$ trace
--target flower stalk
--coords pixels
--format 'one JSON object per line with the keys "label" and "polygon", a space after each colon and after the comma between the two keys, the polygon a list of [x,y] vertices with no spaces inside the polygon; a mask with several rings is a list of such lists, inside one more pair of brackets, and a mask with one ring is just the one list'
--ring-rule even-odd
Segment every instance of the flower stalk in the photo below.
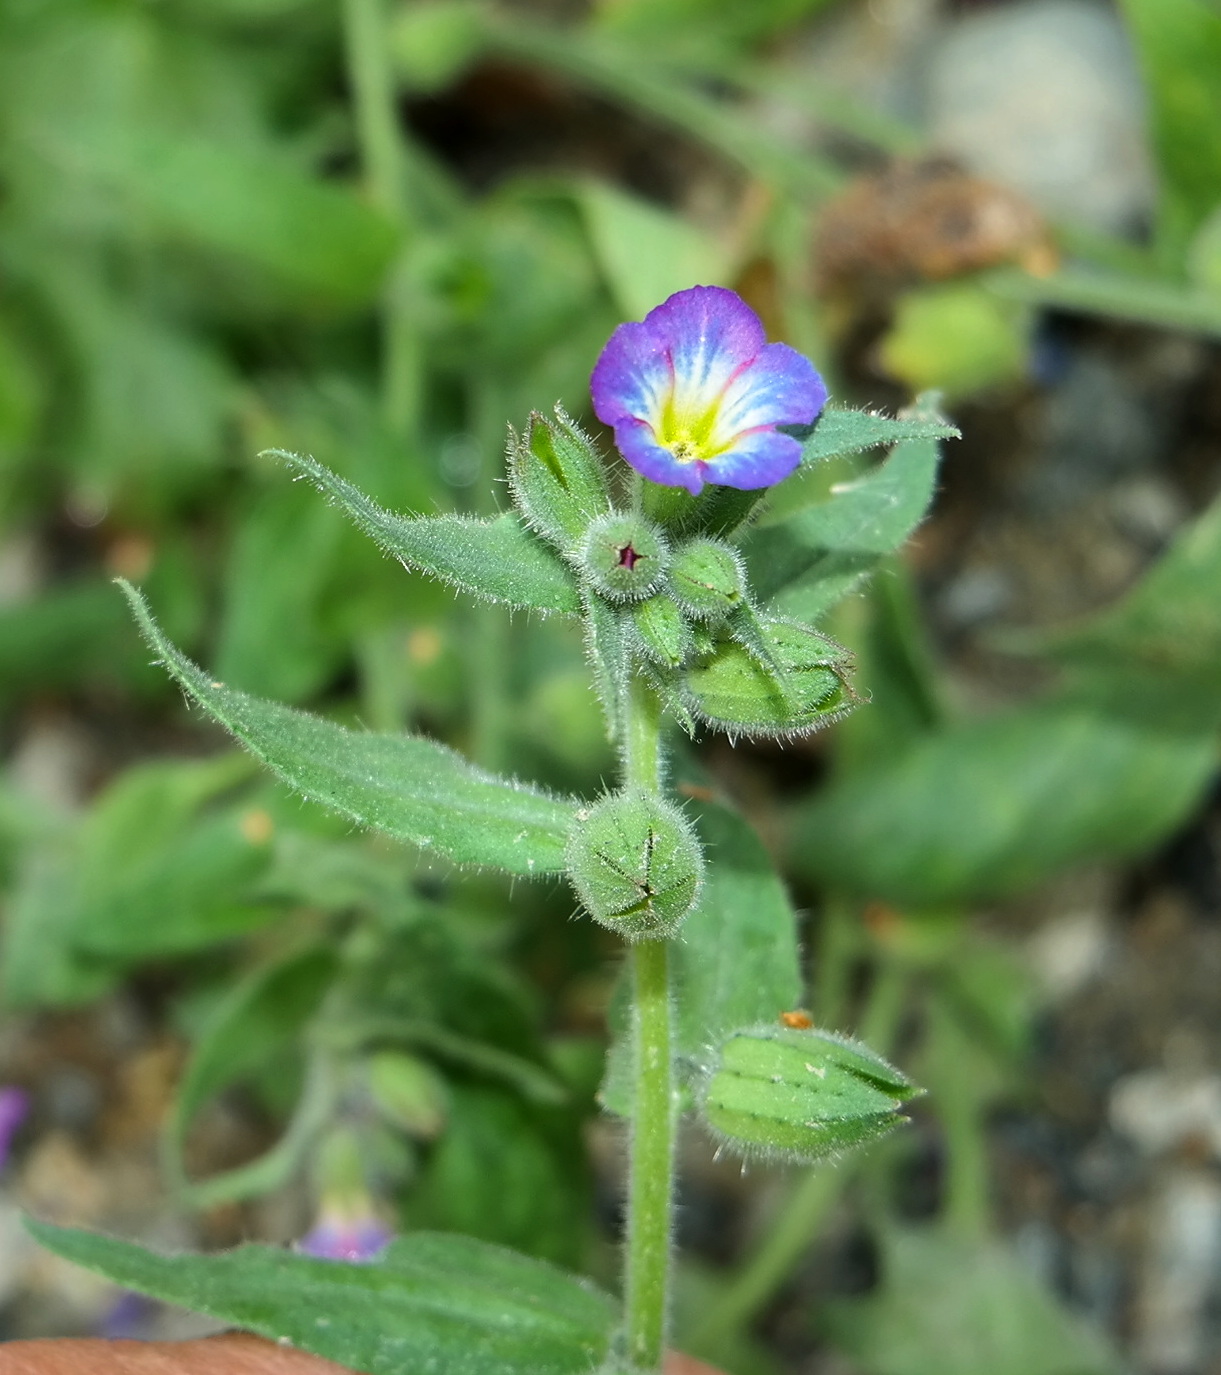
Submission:
{"label": "flower stalk", "polygon": [[[665,1346],[672,1214],[675,1113],[668,939],[643,940],[632,946],[632,1042],[634,1098],[630,1152],[625,1274],[626,1345],[631,1366],[643,1371],[659,1371]],[[658,794],[661,778],[661,726],[659,698],[638,675],[629,684],[623,767],[624,785]]]}

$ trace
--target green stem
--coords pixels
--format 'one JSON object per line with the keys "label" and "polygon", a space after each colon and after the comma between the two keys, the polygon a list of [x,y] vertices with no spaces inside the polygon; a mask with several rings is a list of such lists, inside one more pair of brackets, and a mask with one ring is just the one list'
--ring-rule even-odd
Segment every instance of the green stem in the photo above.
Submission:
{"label": "green stem", "polygon": [[[625,1270],[626,1352],[633,1367],[641,1371],[660,1371],[665,1345],[672,1208],[675,1113],[668,942],[661,939],[638,942],[631,950],[633,993],[632,1041],[634,1080]],[[624,784],[657,792],[661,778],[660,702],[646,683],[636,678],[630,686],[624,743]]]}
{"label": "green stem", "polygon": [[[406,191],[406,155],[398,117],[393,76],[386,36],[384,0],[342,0],[347,67],[353,95],[360,152],[371,201],[402,230],[405,242],[410,230]],[[400,263],[384,290],[382,304],[382,409],[388,427],[397,435],[412,436],[417,428],[420,413],[422,348],[414,323],[409,286]]]}

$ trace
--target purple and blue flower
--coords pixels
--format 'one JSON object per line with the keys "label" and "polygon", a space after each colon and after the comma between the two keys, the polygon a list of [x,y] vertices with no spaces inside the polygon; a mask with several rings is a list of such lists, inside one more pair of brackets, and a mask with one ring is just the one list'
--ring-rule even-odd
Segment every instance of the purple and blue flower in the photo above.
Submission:
{"label": "purple and blue flower", "polygon": [[736,293],[721,287],[697,286],[674,294],[640,321],[621,325],[613,332],[590,378],[594,410],[599,419],[613,428],[617,447],[630,465],[652,481],[698,494],[707,482],[746,490],[769,486],[789,475],[800,464],[801,442],[780,428],[812,426],[828,400],[824,382],[809,360],[784,343],[768,343],[760,318]]}

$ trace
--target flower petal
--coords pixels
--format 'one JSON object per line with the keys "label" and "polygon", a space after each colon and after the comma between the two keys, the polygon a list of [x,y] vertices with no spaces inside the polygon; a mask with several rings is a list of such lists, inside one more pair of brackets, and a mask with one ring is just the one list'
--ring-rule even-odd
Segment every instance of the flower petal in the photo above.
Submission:
{"label": "flower petal", "polygon": [[800,462],[801,444],[775,427],[811,425],[825,405],[828,391],[810,361],[785,344],[768,344],[759,316],[735,293],[724,288],[700,286],[677,292],[639,321],[617,327],[600,356],[590,381],[595,413],[614,428],[617,445],[626,461],[648,479],[698,494],[707,481],[746,489],[768,486],[788,475]]}
{"label": "flower petal", "polygon": [[646,421],[629,417],[614,425],[615,443],[624,459],[643,476],[662,485],[684,487],[694,495],[699,493],[705,482],[703,470],[708,466],[700,461],[681,462],[670,449],[658,443],[652,426]]}
{"label": "flower petal", "polygon": [[703,481],[739,489],[748,490],[774,485],[795,471],[801,462],[802,445],[799,440],[770,428],[761,428],[740,434],[732,447],[705,464],[701,464]]}
{"label": "flower petal", "polygon": [[736,434],[763,426],[811,424],[821,412],[827,400],[827,390],[820,376],[808,359],[786,344],[772,343],[764,346],[754,360],[734,377],[725,392],[714,429],[714,444],[730,444]]}
{"label": "flower petal", "polygon": [[712,406],[736,373],[765,347],[765,332],[757,316],[734,292],[718,287],[694,287],[671,296],[639,322],[617,326],[598,360],[590,381],[595,413],[604,423],[613,425],[628,416],[649,420],[656,428],[664,407],[673,398],[679,409],[706,409]]}

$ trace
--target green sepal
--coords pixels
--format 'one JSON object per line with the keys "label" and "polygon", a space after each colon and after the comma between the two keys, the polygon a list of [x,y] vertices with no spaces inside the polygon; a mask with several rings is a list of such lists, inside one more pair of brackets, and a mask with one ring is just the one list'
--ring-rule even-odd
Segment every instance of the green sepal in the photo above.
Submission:
{"label": "green sepal", "polygon": [[603,465],[591,440],[558,405],[552,419],[536,411],[530,415],[524,436],[511,432],[508,450],[508,482],[515,505],[527,524],[564,554],[570,552],[581,539],[590,523],[610,511],[610,496]]}
{"label": "green sepal", "polygon": [[675,553],[669,572],[669,586],[680,604],[691,616],[715,623],[723,620],[743,605],[747,595],[745,569],[740,555],[729,544],[707,537],[700,537],[690,541]]}
{"label": "green sepal", "polygon": [[807,1163],[822,1160],[885,1135],[904,1119],[898,1111],[903,1102],[923,1092],[910,1079],[860,1042],[828,1031],[768,1025],[733,1032],[719,1047],[699,1093],[702,1119],[723,1144],[748,1155],[777,1156]]}
{"label": "green sepal", "polygon": [[266,451],[309,480],[385,551],[409,568],[423,572],[474,596],[513,607],[547,613],[578,614],[581,601],[575,575],[555,553],[525,528],[515,514],[508,513],[487,521],[453,514],[410,517],[388,512],[359,489],[308,456],[278,450]]}
{"label": "green sepal", "polygon": [[594,688],[602,706],[609,740],[618,744],[624,737],[624,723],[628,686],[632,665],[624,611],[611,605],[593,591],[583,594],[585,643],[586,652],[592,671]]}
{"label": "green sepal", "polygon": [[579,812],[569,840],[567,856],[570,881],[590,917],[630,941],[672,937],[697,899],[703,880],[703,853],[690,823],[677,807],[651,793],[633,789],[609,795]]}
{"label": "green sepal", "polygon": [[125,581],[119,580],[146,639],[187,694],[240,740],[256,756],[300,793],[359,823],[439,853],[456,862],[496,867],[525,876],[564,868],[564,846],[577,804],[480,770],[446,746],[419,736],[393,736],[348,730],[332,722],[228,688],[214,680],[178,651],[159,629],[141,595]]}
{"label": "green sepal", "polygon": [[630,609],[630,621],[637,647],[643,656],[661,668],[673,670],[679,668],[686,662],[694,647],[694,638],[690,627],[676,603],[668,595],[662,594],[634,604]]}
{"label": "green sepal", "polygon": [[693,537],[704,535],[715,538],[729,538],[745,524],[766,494],[766,489],[741,490],[717,485],[706,485],[698,496],[693,496],[682,488],[662,486],[643,479],[640,485],[641,510],[675,537]]}
{"label": "green sepal", "polygon": [[694,715],[709,725],[743,736],[798,736],[815,731],[839,719],[858,702],[847,677],[852,667],[852,654],[833,640],[794,622],[766,620],[759,622],[762,645],[778,668],[772,670],[760,664],[760,654],[731,639],[718,642],[710,654],[691,666],[683,676],[683,698]]}

